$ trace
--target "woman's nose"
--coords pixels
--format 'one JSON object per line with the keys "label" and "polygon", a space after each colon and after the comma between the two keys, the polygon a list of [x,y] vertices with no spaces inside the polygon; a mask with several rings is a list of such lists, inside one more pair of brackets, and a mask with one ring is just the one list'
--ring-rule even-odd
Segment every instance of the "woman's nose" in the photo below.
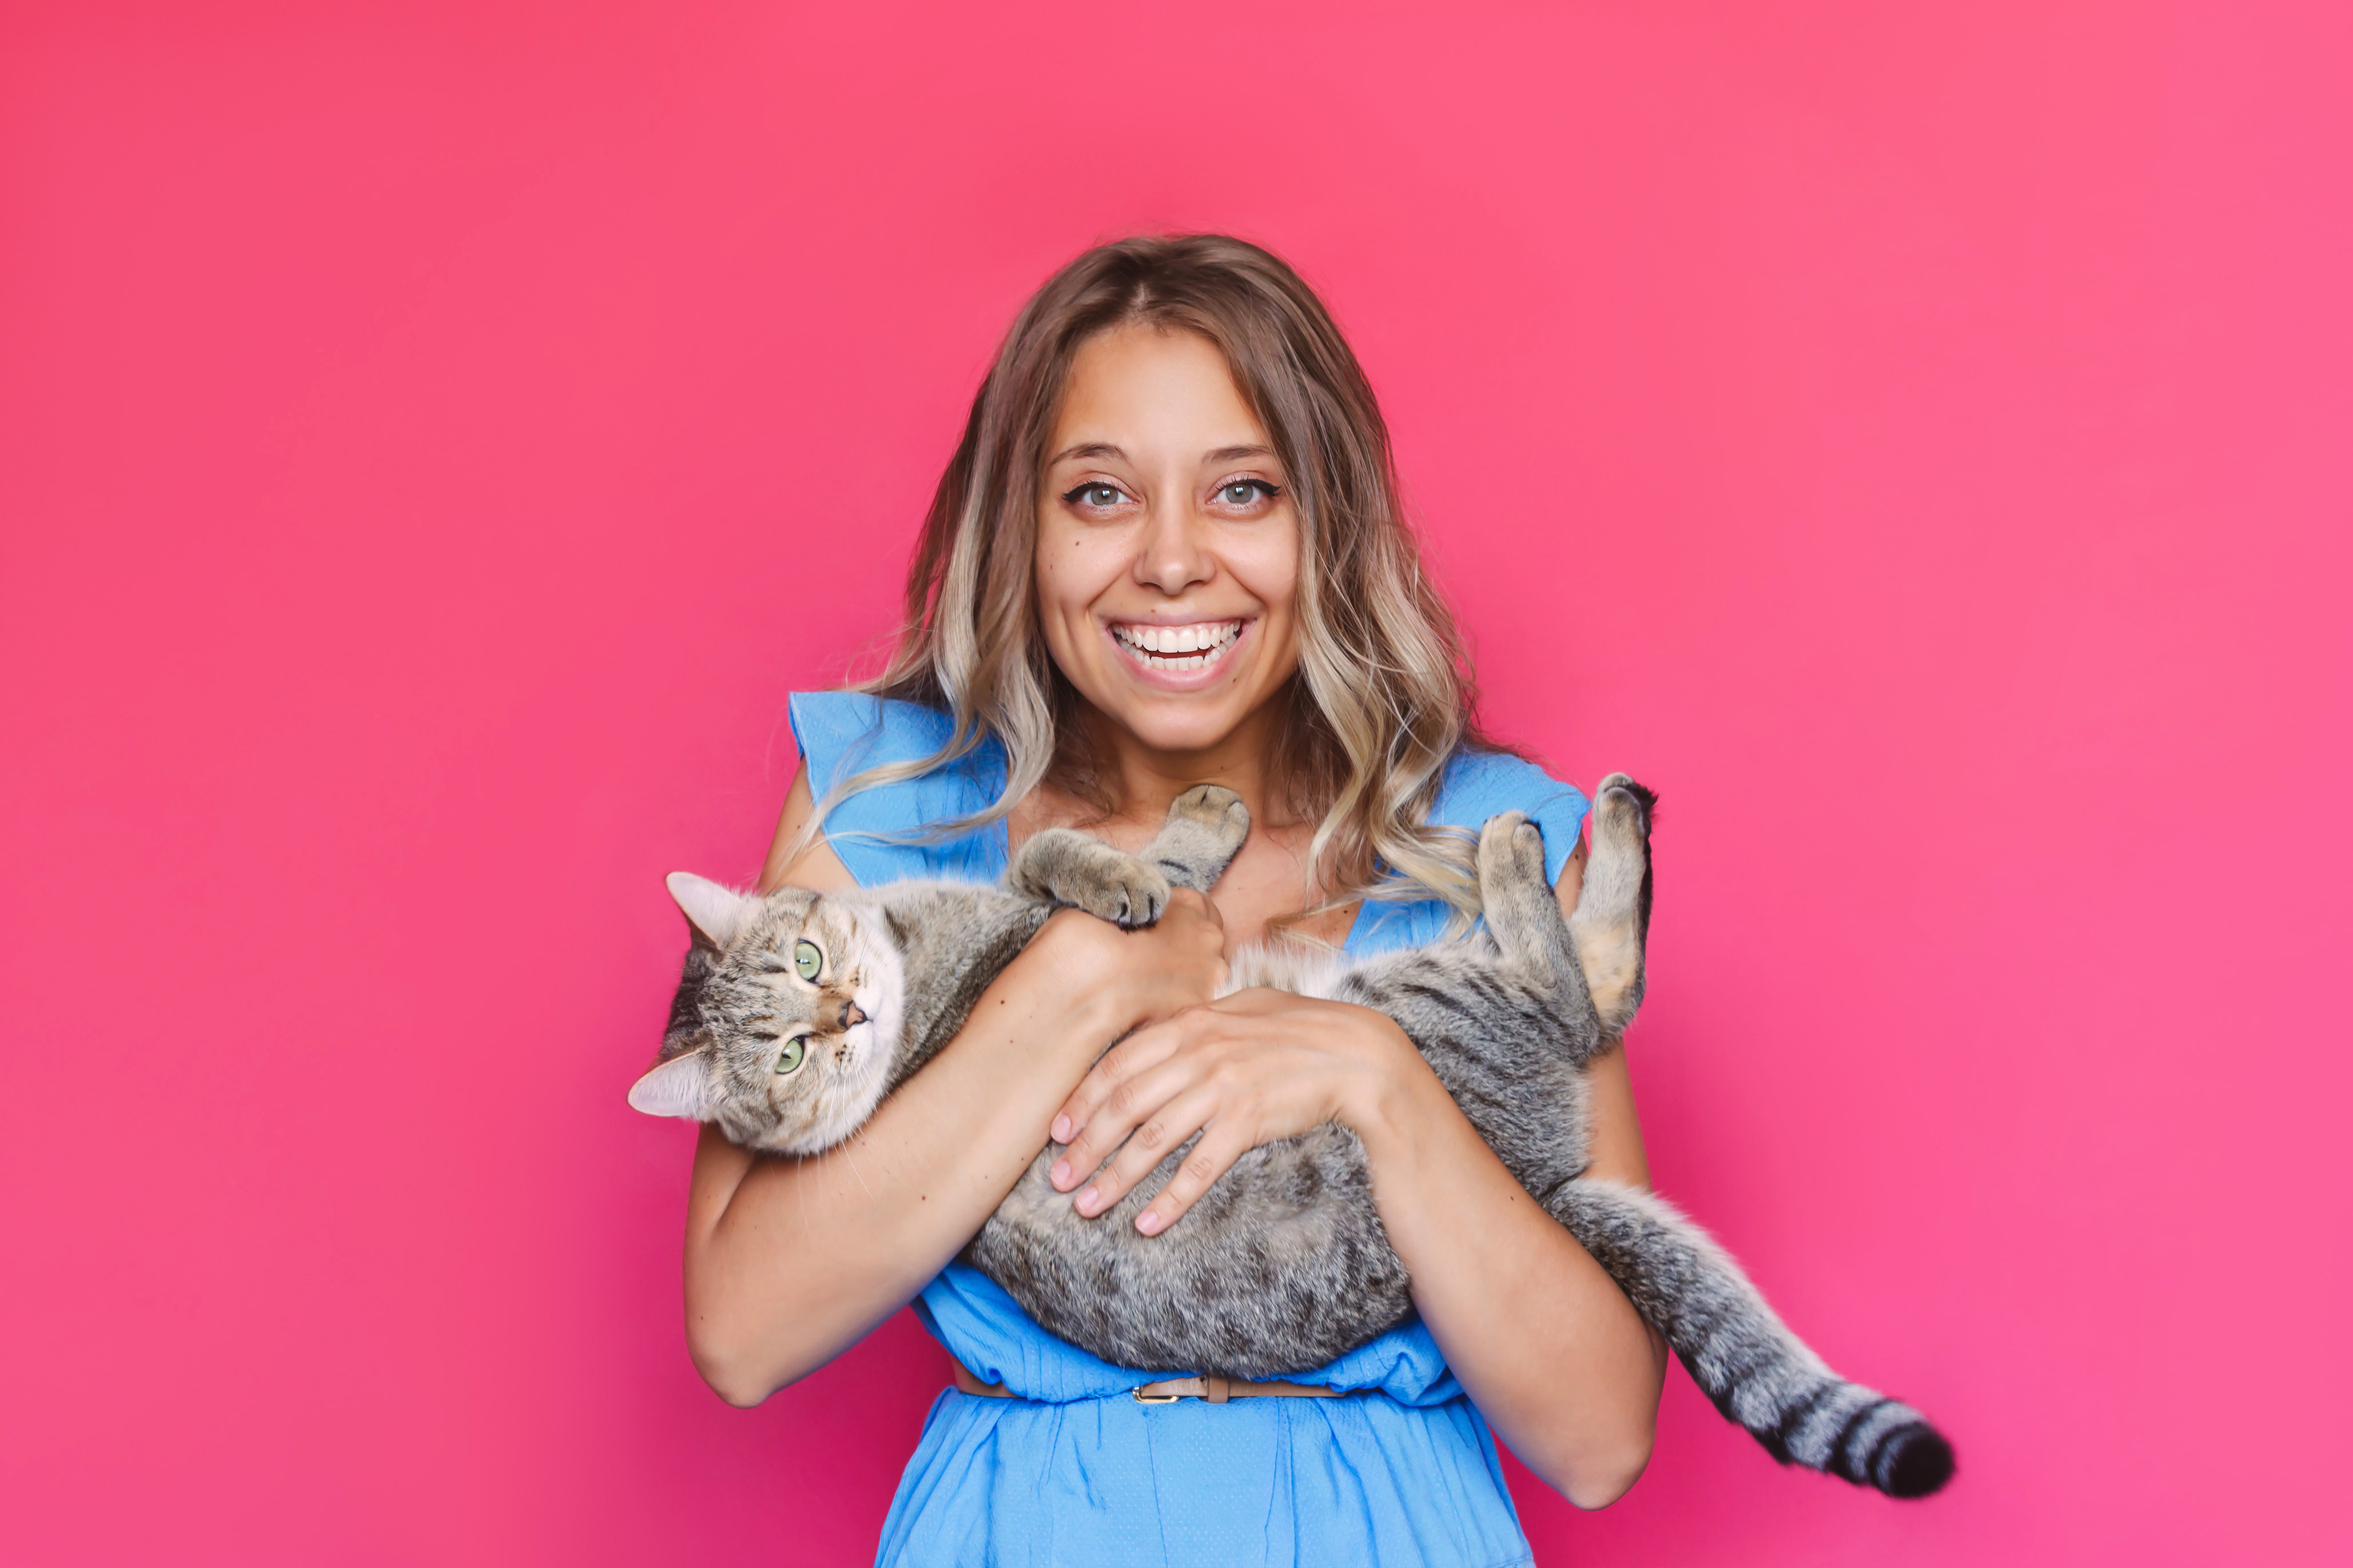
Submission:
{"label": "woman's nose", "polygon": [[1192,506],[1180,501],[1155,507],[1134,568],[1137,582],[1174,597],[1190,586],[1209,580],[1216,569],[1204,535],[1204,522]]}

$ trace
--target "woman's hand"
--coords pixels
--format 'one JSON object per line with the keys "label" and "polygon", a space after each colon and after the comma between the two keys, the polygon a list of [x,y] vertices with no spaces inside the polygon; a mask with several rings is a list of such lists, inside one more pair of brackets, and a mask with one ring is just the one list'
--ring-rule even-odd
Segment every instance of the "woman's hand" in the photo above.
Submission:
{"label": "woman's hand", "polygon": [[1336,1120],[1353,1123],[1371,1107],[1407,1061],[1419,1068],[1421,1060],[1391,1019],[1363,1007],[1255,988],[1193,1007],[1135,1032],[1103,1058],[1064,1103],[1050,1130],[1054,1141],[1071,1145],[1050,1174],[1054,1187],[1064,1192],[1092,1177],[1074,1201],[1080,1213],[1092,1216],[1108,1209],[1197,1131],[1203,1136],[1171,1180],[1135,1219],[1139,1231],[1154,1236],[1178,1218],[1245,1151]]}
{"label": "woman's hand", "polygon": [[1113,1037],[1166,1018],[1210,1000],[1228,979],[1222,921],[1216,908],[1201,893],[1178,888],[1155,925],[1129,931],[1073,909],[1051,916],[1039,939],[1075,987],[1095,991],[1108,998],[1113,1012]]}

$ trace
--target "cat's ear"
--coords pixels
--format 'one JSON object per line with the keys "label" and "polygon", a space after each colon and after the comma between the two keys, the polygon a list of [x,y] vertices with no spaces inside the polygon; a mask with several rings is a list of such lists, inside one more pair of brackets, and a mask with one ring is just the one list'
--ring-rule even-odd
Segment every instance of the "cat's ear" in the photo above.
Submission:
{"label": "cat's ear", "polygon": [[628,1097],[630,1107],[650,1115],[704,1121],[712,1104],[707,1052],[699,1048],[661,1062],[643,1075],[632,1087]]}
{"label": "cat's ear", "polygon": [[666,879],[669,890],[692,927],[715,947],[724,950],[738,934],[756,900],[691,872],[672,872]]}

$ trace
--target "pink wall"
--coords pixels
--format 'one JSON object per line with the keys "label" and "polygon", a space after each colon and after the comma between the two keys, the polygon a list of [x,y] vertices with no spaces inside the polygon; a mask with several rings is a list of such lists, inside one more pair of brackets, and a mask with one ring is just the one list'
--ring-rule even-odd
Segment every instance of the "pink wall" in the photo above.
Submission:
{"label": "pink wall", "polygon": [[1621,1506],[1585,1518],[1515,1471],[1528,1529],[1548,1563],[2295,1563],[2348,1559],[2347,1179],[2348,534],[2353,513],[2353,21],[2342,5],[1580,5],[1570,7],[609,5],[164,7],[18,2],[0,18],[0,993],[9,1065],[0,1139],[0,1562],[524,1563],[861,1561],[944,1363],[903,1315],[833,1368],[746,1415],[708,1394],[681,1351],[676,1254],[689,1138],[622,1105],[654,1038],[681,938],[660,873],[752,874],[794,763],[783,705],[884,632],[910,530],[995,338],[1027,289],[1092,238],[1142,227],[1226,227],[1274,244],[1325,289],[1383,392],[1437,563],[1477,638],[1496,723],[1579,780],[1627,765],[1665,792],[1655,990],[1632,1058],[1661,1184],[1715,1226],[1827,1354],[1936,1413],[1963,1455],[1949,1493],[1909,1508],[1775,1467],[1674,1376],[1652,1471]]}

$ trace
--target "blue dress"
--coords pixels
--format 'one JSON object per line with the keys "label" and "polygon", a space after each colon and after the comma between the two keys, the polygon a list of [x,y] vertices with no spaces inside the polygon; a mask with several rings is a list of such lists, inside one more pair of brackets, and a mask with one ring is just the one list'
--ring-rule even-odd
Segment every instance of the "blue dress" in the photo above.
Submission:
{"label": "blue dress", "polygon": [[[960,1564],[1152,1564],[1158,1568],[1301,1568],[1313,1564],[1497,1568],[1531,1562],[1490,1433],[1417,1319],[1296,1381],[1366,1393],[1344,1400],[1281,1398],[1142,1405],[1130,1396],[1137,1384],[1190,1369],[1141,1373],[1106,1363],[1039,1329],[1001,1289],[977,1271],[953,1262],[923,1290],[913,1309],[930,1331],[973,1373],[1020,1397],[1005,1399],[944,1391],[933,1406],[884,1524],[876,1562],[890,1568]],[[1002,823],[942,845],[895,844],[875,835],[909,833],[985,808],[1004,786],[1004,757],[992,742],[956,764],[848,798],[827,816],[828,842],[862,886],[916,877],[996,880],[1006,866],[1008,841]],[[926,756],[946,740],[950,721],[935,710],[845,693],[800,693],[791,699],[792,725],[817,797],[860,767]],[[1524,810],[1545,830],[1548,877],[1556,881],[1577,839],[1587,800],[1531,764],[1509,756],[1463,752],[1451,762],[1430,820],[1473,828],[1498,811]],[[1355,952],[1413,945],[1440,937],[1449,918],[1442,903],[1366,903],[1345,946]]]}

